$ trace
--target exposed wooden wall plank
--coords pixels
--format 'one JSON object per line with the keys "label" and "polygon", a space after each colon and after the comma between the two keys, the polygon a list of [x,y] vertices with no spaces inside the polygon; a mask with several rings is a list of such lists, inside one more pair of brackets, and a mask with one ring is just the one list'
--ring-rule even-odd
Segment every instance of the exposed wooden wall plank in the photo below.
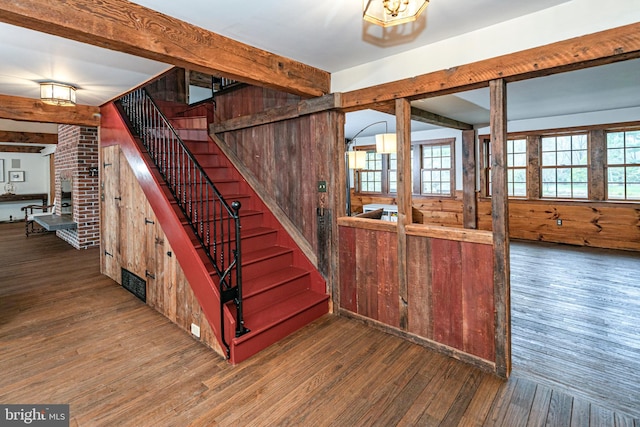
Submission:
{"label": "exposed wooden wall plank", "polygon": [[429,339],[433,339],[432,288],[431,239],[424,238],[407,235],[407,253],[412,254],[408,262],[408,332],[416,334]]}
{"label": "exposed wooden wall plank", "polygon": [[463,322],[462,299],[462,265],[461,242],[439,239],[431,239],[432,292],[433,310],[434,340],[454,348],[463,349]]}
{"label": "exposed wooden wall plank", "polygon": [[347,310],[354,312],[358,312],[357,305],[356,264],[356,229],[349,227],[339,227],[340,242],[339,251],[340,256],[339,273],[340,292],[339,295],[339,306]]}
{"label": "exposed wooden wall plank", "polygon": [[[377,303],[378,311],[376,318],[380,321],[393,327],[400,327],[400,308],[397,302],[399,298],[399,288],[397,283],[398,271],[398,265],[394,257],[394,251],[397,244],[397,233],[387,232],[385,233],[377,233],[376,239],[378,243],[378,264],[379,264],[377,281],[378,285]],[[388,255],[384,256],[385,252]]]}
{"label": "exposed wooden wall plank", "polygon": [[298,118],[302,116],[338,108],[340,105],[340,94],[330,94],[324,96],[300,101],[296,104],[292,104],[284,106],[279,106],[263,111],[256,113],[230,118],[222,122],[210,124],[210,133],[219,133],[237,130]]}
{"label": "exposed wooden wall plank", "polygon": [[492,154],[491,163],[492,215],[492,230],[494,238],[494,284],[496,369],[499,376],[507,378],[510,374],[511,369],[510,298],[510,289],[509,282],[510,278],[509,249],[509,211],[507,191],[507,105],[506,82],[501,79],[490,81],[490,104],[491,150]]}
{"label": "exposed wooden wall plank", "polygon": [[85,43],[142,57],[210,74],[221,75],[237,80],[310,96],[319,96],[330,92],[330,77],[329,73],[287,58],[258,49],[139,5],[122,0],[104,0],[99,2],[83,0],[74,0],[63,2],[50,2],[42,0],[30,0],[0,4],[0,20],[7,23]]}
{"label": "exposed wooden wall plank", "polygon": [[480,230],[473,230],[447,227],[433,226],[423,224],[418,225],[412,225],[407,227],[407,233],[411,235],[459,241],[476,243],[488,245],[493,245],[493,236],[491,232]]}
{"label": "exposed wooden wall plank", "polygon": [[462,257],[462,307],[463,329],[463,350],[488,360],[495,360],[494,314],[493,279],[493,246],[463,242],[461,243]]}

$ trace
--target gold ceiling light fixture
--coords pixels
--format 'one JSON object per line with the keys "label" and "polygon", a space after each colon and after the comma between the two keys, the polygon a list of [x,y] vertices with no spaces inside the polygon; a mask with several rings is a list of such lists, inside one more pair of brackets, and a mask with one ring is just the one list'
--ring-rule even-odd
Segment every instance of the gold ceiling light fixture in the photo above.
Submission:
{"label": "gold ceiling light fixture", "polygon": [[40,83],[40,97],[42,102],[50,105],[63,106],[72,106],[76,104],[76,88],[72,85],[50,81]]}
{"label": "gold ceiling light fixture", "polygon": [[363,16],[364,20],[383,27],[388,27],[415,21],[419,16],[423,10],[427,7],[429,0],[363,0]]}

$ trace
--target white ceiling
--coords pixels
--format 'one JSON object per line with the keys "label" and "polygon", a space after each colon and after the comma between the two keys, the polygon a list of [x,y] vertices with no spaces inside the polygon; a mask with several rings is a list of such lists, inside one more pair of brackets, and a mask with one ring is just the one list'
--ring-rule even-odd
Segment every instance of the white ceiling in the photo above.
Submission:
{"label": "white ceiling", "polygon": [[[571,0],[538,0],[534,2],[507,0],[433,0],[417,23],[393,28],[383,33],[382,29],[364,22],[361,18],[361,0],[280,0],[276,1],[256,0],[230,1],[212,0],[192,0],[186,3],[173,0],[136,0],[137,3],[234,39],[333,73],[502,22],[566,3]],[[0,94],[37,98],[39,94],[38,81],[55,80],[78,86],[78,104],[101,105],[167,69],[168,65],[63,39],[0,23]],[[509,117],[522,119],[603,109],[613,109],[640,105],[639,62],[633,61],[625,63],[511,84],[509,88]],[[465,122],[478,125],[488,122],[488,92],[483,89],[454,95],[420,101],[415,106]],[[347,136],[352,135],[376,118],[362,113],[360,123],[357,115],[348,120]],[[416,124],[416,129],[430,127]]]}

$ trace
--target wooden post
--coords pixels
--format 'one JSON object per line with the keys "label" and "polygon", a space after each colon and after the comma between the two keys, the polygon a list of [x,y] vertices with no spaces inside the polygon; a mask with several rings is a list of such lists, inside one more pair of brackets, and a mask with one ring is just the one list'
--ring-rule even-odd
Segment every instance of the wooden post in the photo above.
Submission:
{"label": "wooden post", "polygon": [[397,143],[397,193],[398,215],[397,233],[398,243],[398,269],[399,325],[402,330],[408,330],[408,293],[407,248],[406,225],[410,225],[412,221],[411,145],[411,106],[409,101],[403,98],[395,100]]}
{"label": "wooden post", "polygon": [[508,220],[507,173],[507,123],[506,82],[502,79],[490,81],[490,108],[491,150],[492,154],[491,163],[492,219],[494,250],[494,289],[495,323],[496,374],[504,378],[508,378],[511,370],[510,298],[510,280]]}
{"label": "wooden post", "polygon": [[589,185],[589,200],[600,201],[605,200],[607,181],[605,170],[606,158],[606,135],[604,130],[600,129],[590,131],[588,136],[589,142]]}
{"label": "wooden post", "polygon": [[325,201],[327,205],[319,205],[325,209],[325,226],[329,228],[330,243],[328,248],[329,268],[325,276],[331,297],[333,313],[337,313],[340,306],[340,291],[339,268],[340,264],[339,253],[339,236],[337,218],[345,214],[346,197],[344,189],[347,171],[344,159],[345,153],[344,133],[345,113],[338,111],[330,111],[328,115],[328,132],[334,132],[335,140],[329,141],[332,147],[324,147],[329,150],[327,168],[326,173],[328,177],[328,190]]}
{"label": "wooden post", "polygon": [[474,130],[464,130],[462,134],[463,192],[463,224],[464,228],[473,229],[477,229],[477,209],[476,186],[477,176],[476,153],[475,144],[476,136]]}
{"label": "wooden post", "polygon": [[528,163],[527,168],[527,197],[533,199],[537,199],[541,197],[541,177],[540,166],[541,162],[540,155],[540,143],[541,139],[539,135],[531,135],[526,137]]}

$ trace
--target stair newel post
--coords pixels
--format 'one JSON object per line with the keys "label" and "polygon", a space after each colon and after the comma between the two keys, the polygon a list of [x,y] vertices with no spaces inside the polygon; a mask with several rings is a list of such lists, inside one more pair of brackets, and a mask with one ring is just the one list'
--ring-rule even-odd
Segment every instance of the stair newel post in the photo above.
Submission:
{"label": "stair newel post", "polygon": [[243,309],[242,288],[241,247],[241,229],[239,211],[241,207],[241,202],[237,201],[232,202],[231,206],[234,212],[235,234],[235,238],[236,244],[234,252],[234,263],[236,267],[236,287],[237,289],[235,301],[236,309],[236,337],[239,337],[250,331],[244,326]]}

